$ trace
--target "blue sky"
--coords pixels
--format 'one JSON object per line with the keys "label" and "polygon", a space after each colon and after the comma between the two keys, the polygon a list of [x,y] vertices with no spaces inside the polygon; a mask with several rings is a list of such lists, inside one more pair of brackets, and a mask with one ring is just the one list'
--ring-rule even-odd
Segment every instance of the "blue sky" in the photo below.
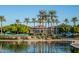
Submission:
{"label": "blue sky", "polygon": [[5,16],[6,20],[6,23],[5,21],[4,25],[8,25],[16,22],[14,21],[17,19],[19,19],[22,23],[24,20],[24,18],[28,17],[33,18],[37,17],[39,10],[46,10],[47,11],[52,10],[56,10],[58,18],[60,22],[64,22],[62,21],[66,18],[68,18],[70,22],[71,25],[73,23],[71,21],[72,17],[77,16],[79,19],[79,6],[75,5],[70,5],[72,6],[66,5],[58,5],[60,6],[56,5],[0,5],[0,15],[1,15]]}

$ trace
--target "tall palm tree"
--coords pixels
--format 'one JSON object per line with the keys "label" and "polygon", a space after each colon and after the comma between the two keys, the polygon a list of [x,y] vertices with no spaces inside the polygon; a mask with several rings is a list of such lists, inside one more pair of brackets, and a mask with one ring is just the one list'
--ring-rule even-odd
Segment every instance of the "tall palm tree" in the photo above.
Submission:
{"label": "tall palm tree", "polygon": [[55,20],[56,26],[56,34],[58,34],[58,26],[59,20],[57,19]]}
{"label": "tall palm tree", "polygon": [[68,19],[66,17],[64,21],[66,25],[69,23]]}
{"label": "tall palm tree", "polygon": [[64,21],[65,23],[65,27],[64,28],[66,32],[70,32],[67,30],[69,21],[66,17]]}
{"label": "tall palm tree", "polygon": [[72,21],[74,25],[75,27],[76,25],[77,20],[78,21],[77,17],[73,17],[72,20]]}
{"label": "tall palm tree", "polygon": [[40,19],[39,17],[37,23],[38,21],[39,25],[43,25],[42,22],[43,22],[41,18]]}
{"label": "tall palm tree", "polygon": [[[51,32],[52,30],[52,22],[53,24],[54,25],[55,21],[56,17],[57,19],[56,12],[55,10],[51,10],[49,11],[49,15],[51,22]],[[52,35],[52,32],[51,33]],[[54,26],[53,26],[53,27],[54,27]]]}
{"label": "tall palm tree", "polygon": [[[32,18],[32,22],[34,23],[34,27],[33,27],[35,31],[35,28],[36,18]],[[35,33],[34,34],[35,36]]]}
{"label": "tall palm tree", "polygon": [[17,31],[16,33],[18,34],[18,30],[20,30],[18,28],[20,23],[19,19],[16,19],[16,23]]}
{"label": "tall palm tree", "polygon": [[[47,14],[45,10],[41,10],[40,9],[39,13],[38,17],[39,15],[39,20],[37,21],[40,21],[40,24],[44,25],[44,24],[47,19]],[[46,29],[43,29],[43,31],[42,35],[43,35],[45,31],[44,30]]]}
{"label": "tall palm tree", "polygon": [[19,19],[16,19],[16,23],[17,25],[21,23],[20,22]]}
{"label": "tall palm tree", "polygon": [[49,18],[49,16],[46,22],[47,26],[47,36],[49,36],[50,31],[49,28],[50,30],[49,26],[51,22]]}
{"label": "tall palm tree", "polygon": [[2,22],[5,21],[4,16],[0,16],[1,28],[1,35],[2,33],[2,29],[3,25],[2,27]]}
{"label": "tall palm tree", "polygon": [[46,11],[44,10],[40,10],[39,13],[39,15],[38,15],[42,20],[46,20],[47,16]]}
{"label": "tall palm tree", "polygon": [[78,18],[77,17],[73,17],[72,20],[72,21],[74,25],[73,24],[74,32],[75,34],[75,29],[76,23],[78,20]]}
{"label": "tall palm tree", "polygon": [[36,19],[37,18],[32,18],[32,22],[34,23],[34,27],[35,27]]}
{"label": "tall palm tree", "polygon": [[48,28],[49,26],[51,21],[49,20],[51,19],[47,19],[46,23],[47,21],[48,24]]}
{"label": "tall palm tree", "polygon": [[27,26],[29,22],[29,18],[25,18],[24,22],[25,22]]}

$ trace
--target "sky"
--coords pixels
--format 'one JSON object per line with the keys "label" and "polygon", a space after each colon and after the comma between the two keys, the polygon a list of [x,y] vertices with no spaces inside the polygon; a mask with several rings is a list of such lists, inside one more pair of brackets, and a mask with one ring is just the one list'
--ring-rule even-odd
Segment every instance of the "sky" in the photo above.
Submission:
{"label": "sky", "polygon": [[[79,20],[79,6],[77,5],[70,5],[72,6],[68,5],[0,5],[0,16],[5,16],[6,22],[3,23],[3,25],[7,25],[15,23],[16,19],[18,19],[22,22],[25,20],[23,19],[27,17],[32,18],[37,18],[37,14],[38,15],[40,10],[46,10],[48,12],[50,10],[56,10],[58,18],[58,20],[62,23],[65,18],[68,18],[70,22],[70,24],[72,24],[71,20],[73,16],[74,17],[77,16]],[[77,21],[77,23],[78,23],[78,22]]]}

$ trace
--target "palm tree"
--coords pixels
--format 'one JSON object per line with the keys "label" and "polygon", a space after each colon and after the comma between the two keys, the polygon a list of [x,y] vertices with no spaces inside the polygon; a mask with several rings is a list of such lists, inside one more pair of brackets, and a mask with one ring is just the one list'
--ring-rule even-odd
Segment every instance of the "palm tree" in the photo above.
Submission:
{"label": "palm tree", "polygon": [[68,27],[69,29],[68,25],[69,21],[66,17],[64,21],[65,23],[65,27],[64,27],[66,32],[69,32]]}
{"label": "palm tree", "polygon": [[76,25],[77,20],[78,21],[77,17],[73,17],[72,20],[72,21],[74,25],[75,27]]}
{"label": "palm tree", "polygon": [[21,23],[20,22],[19,19],[16,19],[16,23],[17,25]]}
{"label": "palm tree", "polygon": [[49,28],[50,21],[51,23],[50,19],[47,19],[48,26]]}
{"label": "palm tree", "polygon": [[27,26],[29,22],[29,18],[25,18],[24,22],[25,22]]}
{"label": "palm tree", "polygon": [[73,24],[74,31],[75,33],[75,28],[77,20],[78,21],[77,17],[74,17],[73,16],[72,21],[74,25]]}
{"label": "palm tree", "polygon": [[19,34],[18,33],[19,28],[18,28],[20,23],[19,19],[16,19],[16,24],[17,32],[15,33]]}
{"label": "palm tree", "polygon": [[[33,28],[35,29],[36,18],[32,18],[32,22],[34,23],[34,27]],[[35,36],[35,33],[34,34]]]}
{"label": "palm tree", "polygon": [[[39,16],[38,22],[39,20],[40,24],[44,25],[44,24],[47,19],[47,14],[45,10],[40,10],[39,13],[38,17]],[[45,30],[44,32],[45,29],[43,29],[43,33],[41,34],[44,34]]]}
{"label": "palm tree", "polygon": [[35,27],[36,19],[37,18],[32,18],[32,22],[34,23],[34,27]]}
{"label": "palm tree", "polygon": [[39,15],[38,15],[42,20],[46,20],[47,16],[46,11],[44,10],[40,10],[39,13]]}
{"label": "palm tree", "polygon": [[70,22],[68,20],[67,17],[64,21],[66,25]]}
{"label": "palm tree", "polygon": [[49,28],[50,30],[49,26],[51,22],[49,18],[48,18],[46,22],[47,26],[47,35],[49,36],[50,31]]}
{"label": "palm tree", "polygon": [[5,21],[4,16],[0,16],[1,28],[1,35],[2,33],[2,29],[3,25],[2,27],[2,22]]}
{"label": "palm tree", "polygon": [[[56,12],[57,11],[51,10],[49,11],[49,15],[51,22],[51,35],[52,33],[52,22],[53,24],[54,25],[55,21],[56,17],[57,19]],[[53,26],[53,27],[54,27],[54,26]]]}
{"label": "palm tree", "polygon": [[58,26],[59,20],[57,19],[55,20],[56,26],[56,35],[58,31]]}
{"label": "palm tree", "polygon": [[42,19],[40,18],[39,17],[37,23],[38,21],[39,25],[44,25],[42,23]]}

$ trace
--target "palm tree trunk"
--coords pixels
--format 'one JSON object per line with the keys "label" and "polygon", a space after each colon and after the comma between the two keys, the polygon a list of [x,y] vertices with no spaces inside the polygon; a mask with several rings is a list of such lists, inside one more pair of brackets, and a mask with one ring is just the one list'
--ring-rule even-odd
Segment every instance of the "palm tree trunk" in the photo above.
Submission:
{"label": "palm tree trunk", "polygon": [[[35,21],[34,23],[34,29],[35,31]],[[35,32],[34,31],[34,36],[35,36]]]}
{"label": "palm tree trunk", "polygon": [[34,23],[34,28],[35,26],[35,21]]}
{"label": "palm tree trunk", "polygon": [[53,24],[53,34],[55,33],[54,30],[55,32],[54,22]]}
{"label": "palm tree trunk", "polygon": [[46,24],[48,24],[47,27],[49,27],[49,23]]}
{"label": "palm tree trunk", "polygon": [[17,25],[17,33],[16,31],[17,35],[19,33],[18,30],[18,22]]}
{"label": "palm tree trunk", "polygon": [[49,23],[48,21],[47,32],[47,36],[49,33]]}
{"label": "palm tree trunk", "polygon": [[56,36],[58,32],[57,31],[57,26],[58,26],[56,22]]}
{"label": "palm tree trunk", "polygon": [[[74,27],[73,25],[74,29],[75,30],[76,22],[74,22]],[[74,34],[76,34],[76,33],[74,30]]]}
{"label": "palm tree trunk", "polygon": [[[44,28],[42,28],[43,33],[42,34],[42,38],[45,39],[43,38],[44,34]],[[44,22],[43,21],[42,26],[44,26]]]}
{"label": "palm tree trunk", "polygon": [[51,24],[51,36],[52,34],[52,22]]}
{"label": "palm tree trunk", "polygon": [[45,39],[46,39],[48,34],[47,29],[48,31],[47,26],[47,21],[45,24],[46,29],[45,27],[45,31],[46,35]]}

